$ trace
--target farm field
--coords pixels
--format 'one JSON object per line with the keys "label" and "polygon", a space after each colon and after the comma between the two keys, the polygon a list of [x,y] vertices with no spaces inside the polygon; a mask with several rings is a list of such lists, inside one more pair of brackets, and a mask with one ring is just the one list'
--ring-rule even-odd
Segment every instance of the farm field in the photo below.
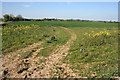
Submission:
{"label": "farm field", "polygon": [[94,77],[101,78],[109,78],[118,77],[118,66],[117,62],[118,58],[118,23],[93,22],[71,21],[20,21],[16,22],[13,22],[5,24],[7,25],[2,26],[2,43],[3,63],[2,67],[3,71],[3,77],[12,78],[65,78],[87,78],[85,77],[94,78]]}

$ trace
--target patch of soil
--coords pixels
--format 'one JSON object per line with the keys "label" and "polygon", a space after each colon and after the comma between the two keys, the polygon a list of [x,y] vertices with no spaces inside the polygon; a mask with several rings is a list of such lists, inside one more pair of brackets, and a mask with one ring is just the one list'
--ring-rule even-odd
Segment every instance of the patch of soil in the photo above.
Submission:
{"label": "patch of soil", "polygon": [[[60,61],[63,57],[67,56],[68,52],[69,49],[72,44],[73,41],[76,40],[77,36],[73,31],[69,29],[64,27],[59,27],[65,29],[67,31],[71,34],[71,37],[66,44],[62,46],[58,46],[56,50],[49,56],[45,58],[41,57],[36,57],[37,53],[38,52],[43,48],[38,49],[34,52],[31,53],[27,58],[28,59],[19,59],[19,54],[17,53],[25,53],[25,52],[34,48],[42,44],[44,42],[42,41],[41,41],[32,45],[29,45],[28,47],[18,50],[14,52],[12,52],[3,57],[3,62],[4,60],[2,67],[3,71],[7,68],[8,68],[7,73],[6,71],[4,75],[3,73],[3,77],[5,75],[9,78],[50,78],[55,76],[50,74],[52,73],[50,72],[55,72],[52,74],[56,73],[56,70],[58,70],[59,75],[57,76],[63,78],[74,76],[76,76],[76,74],[74,74],[72,70],[68,67],[70,65],[64,64]],[[45,62],[39,63],[40,59],[45,59]],[[12,58],[15,60],[10,59],[8,58]],[[58,68],[56,69],[56,67],[60,67]],[[31,56],[32,54],[32,57],[29,57]],[[64,55],[62,54],[65,53]]]}

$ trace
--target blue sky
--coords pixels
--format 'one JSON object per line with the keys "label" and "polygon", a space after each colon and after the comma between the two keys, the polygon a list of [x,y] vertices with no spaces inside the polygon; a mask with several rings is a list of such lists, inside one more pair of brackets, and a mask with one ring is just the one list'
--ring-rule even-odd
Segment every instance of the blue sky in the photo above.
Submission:
{"label": "blue sky", "polygon": [[56,18],[69,19],[73,18],[71,19],[81,19],[98,20],[117,20],[118,18],[118,3],[116,2],[3,2],[2,5],[2,14],[11,14],[15,15],[15,16],[20,14],[21,15],[26,18]]}

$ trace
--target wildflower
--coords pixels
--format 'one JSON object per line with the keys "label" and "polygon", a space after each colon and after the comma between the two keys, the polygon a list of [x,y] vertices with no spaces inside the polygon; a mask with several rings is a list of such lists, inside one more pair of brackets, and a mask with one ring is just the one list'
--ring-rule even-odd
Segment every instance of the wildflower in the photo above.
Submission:
{"label": "wildflower", "polygon": [[87,33],[83,34],[85,35],[89,34]]}
{"label": "wildflower", "polygon": [[111,34],[107,32],[106,36],[107,35],[109,35]]}
{"label": "wildflower", "polygon": [[91,36],[90,33],[89,36]]}

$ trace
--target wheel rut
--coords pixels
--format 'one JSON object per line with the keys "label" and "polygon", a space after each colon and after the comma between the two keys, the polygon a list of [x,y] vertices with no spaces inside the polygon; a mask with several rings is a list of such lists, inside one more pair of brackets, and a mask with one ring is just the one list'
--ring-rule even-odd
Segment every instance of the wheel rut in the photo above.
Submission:
{"label": "wheel rut", "polygon": [[[2,54],[2,60],[1,58],[2,62],[2,68],[1,66],[2,70],[1,72],[3,79],[5,77],[16,78],[17,75],[18,77],[18,73],[17,73],[19,69],[21,69],[23,66],[23,69],[28,67],[28,64],[30,63],[25,63],[27,64],[23,65],[27,60],[32,61],[32,59],[34,59],[36,55],[36,53],[40,51],[42,48],[37,49],[36,51],[31,53],[32,56],[33,54],[33,57],[31,58],[27,57],[27,59],[23,58],[20,58],[20,55],[35,48],[35,47],[39,46],[46,41],[40,41],[37,43],[35,43],[31,45],[26,46],[28,47],[22,48],[13,52],[7,53],[4,57]],[[6,72],[7,72],[7,74],[3,74]],[[49,38],[45,39],[48,40],[48,39]],[[36,60],[38,60],[37,57]]]}
{"label": "wheel rut", "polygon": [[[59,67],[61,71],[62,70],[64,69],[63,73],[62,74],[59,70],[59,75],[56,76],[59,77],[64,78],[72,76],[76,76],[76,73],[75,75],[71,69],[70,69],[68,64],[63,63],[60,61],[64,58],[63,57],[67,56],[68,53],[69,55],[68,51],[70,47],[73,43],[74,40],[76,40],[77,36],[71,29],[64,27],[59,27],[62,28],[69,32],[71,35],[70,39],[69,39],[65,45],[59,46],[57,48],[51,55],[45,58],[45,62],[40,63],[42,64],[37,65],[35,64],[39,64],[37,62],[41,61],[39,60],[44,58],[40,56],[36,57],[35,57],[37,52],[38,52],[42,49],[44,48],[37,49],[32,56],[33,57],[29,57],[26,59],[19,60],[18,58],[19,54],[13,59],[15,60],[10,62],[7,58],[12,56],[13,57],[14,57],[16,53],[24,52],[32,49],[42,44],[44,41],[39,42],[22,49],[18,50],[15,52],[8,53],[11,55],[8,55],[4,57],[3,56],[4,62],[3,62],[4,67],[2,66],[4,71],[7,70],[5,71],[9,70],[9,76],[7,75],[5,75],[9,78],[52,78],[55,76],[53,75],[57,69],[55,68],[58,67]],[[67,74],[66,76],[62,76],[65,74]],[[64,52],[64,56],[63,54]]]}
{"label": "wheel rut", "polygon": [[[36,71],[31,75],[32,79],[33,77],[38,78],[50,78],[55,77],[51,75],[51,73],[52,72],[54,72],[56,65],[60,67],[64,67],[69,73],[72,73],[69,75],[74,76],[72,75],[76,76],[76,73],[75,75],[69,67],[67,67],[67,69],[66,66],[68,65],[66,64],[61,63],[63,64],[61,65],[58,64],[62,62],[59,61],[64,57],[67,56],[69,48],[71,47],[69,46],[73,44],[72,43],[75,39],[76,41],[77,36],[71,29],[63,27],[60,28],[62,28],[69,32],[71,34],[71,38],[69,39],[65,45],[61,46],[58,47],[53,53],[53,54],[48,57],[47,58],[46,62],[42,64],[42,69]],[[64,78],[64,76],[62,77],[61,75],[62,78]],[[65,53],[64,55],[62,54]],[[53,73],[52,73],[52,74],[55,74]],[[59,77],[61,77],[59,76],[57,76]]]}

